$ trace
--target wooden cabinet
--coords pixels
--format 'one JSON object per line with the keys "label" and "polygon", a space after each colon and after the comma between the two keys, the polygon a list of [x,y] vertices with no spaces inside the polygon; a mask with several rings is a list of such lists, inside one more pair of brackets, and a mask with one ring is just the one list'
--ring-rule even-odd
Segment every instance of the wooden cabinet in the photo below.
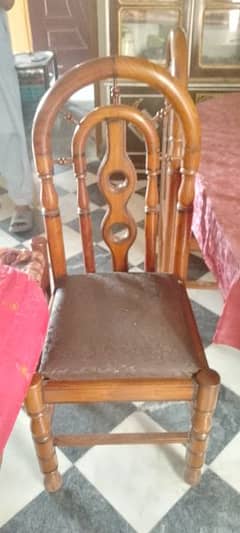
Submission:
{"label": "wooden cabinet", "polygon": [[[188,51],[189,89],[195,101],[208,97],[217,93],[240,90],[240,1],[232,0],[109,0],[108,6],[109,20],[109,38],[108,49],[111,54],[118,54],[145,57],[159,64],[166,65],[166,44],[169,30],[178,26],[184,29],[187,37]],[[155,94],[139,84],[124,84],[123,81],[120,85],[121,91],[121,100],[128,104],[134,105],[154,115],[161,106],[161,100]],[[128,147],[129,153],[133,159],[137,158],[141,166],[141,158],[142,146],[141,141],[136,135],[134,131],[129,131],[128,140]]]}
{"label": "wooden cabinet", "polygon": [[[188,15],[184,0],[171,0],[167,2],[146,0],[110,0],[109,4],[110,16],[110,53],[114,55],[117,54],[143,57],[151,60],[163,65],[166,63],[166,44],[170,29],[179,26],[183,27]],[[120,98],[121,102],[130,105],[136,106],[144,112],[154,116],[159,110],[163,102],[150,88],[138,83],[125,83],[120,80]],[[143,141],[134,128],[128,127],[127,146],[128,152],[135,164],[136,168],[140,171],[144,168],[144,152]]]}
{"label": "wooden cabinet", "polygon": [[132,1],[122,0],[112,0],[110,4],[111,53],[116,54],[131,55],[143,57],[164,64],[166,55],[165,54],[166,41],[170,30],[177,26],[182,26],[186,25],[187,17],[186,1],[182,0],[171,0],[167,2],[158,0],[153,1],[149,0]]}
{"label": "wooden cabinet", "polygon": [[240,1],[232,0],[201,0],[194,3],[194,10],[191,25],[191,40],[189,40],[189,71],[190,79],[189,84],[190,90],[194,93],[196,101],[208,94],[221,93],[240,90]]}
{"label": "wooden cabinet", "polygon": [[177,26],[184,28],[187,37],[189,56],[189,74],[190,82],[202,88],[203,84],[223,88],[224,83],[227,91],[229,85],[240,89],[240,0],[111,0],[109,4],[110,16],[110,49],[112,54],[134,55],[148,58],[161,64],[165,63],[166,57],[165,48],[169,30]]}

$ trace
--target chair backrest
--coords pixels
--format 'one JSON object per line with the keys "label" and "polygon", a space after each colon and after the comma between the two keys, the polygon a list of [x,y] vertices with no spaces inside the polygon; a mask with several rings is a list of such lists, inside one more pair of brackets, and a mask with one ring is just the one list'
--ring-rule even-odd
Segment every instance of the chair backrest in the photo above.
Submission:
{"label": "chair backrest", "polygon": [[[33,145],[37,170],[42,182],[42,201],[53,272],[55,280],[66,275],[66,266],[62,228],[56,191],[53,181],[54,162],[52,152],[52,130],[57,114],[63,105],[75,91],[101,80],[113,79],[115,84],[117,79],[132,80],[147,84],[156,91],[165,96],[181,121],[185,141],[181,169],[181,184],[179,188],[177,201],[174,207],[176,211],[176,221],[174,260],[173,271],[182,278],[185,276],[191,220],[191,214],[194,192],[194,176],[198,167],[200,147],[198,114],[190,97],[181,83],[170,75],[166,69],[143,59],[117,56],[113,57],[99,58],[76,66],[62,76],[45,96],[39,106],[35,117],[33,131]],[[91,128],[104,121],[106,125],[106,151],[98,171],[99,186],[109,206],[102,224],[103,237],[112,252],[113,270],[126,272],[128,252],[136,237],[136,225],[127,207],[128,200],[134,191],[137,175],[134,167],[126,151],[126,123],[131,122],[141,133],[145,140],[147,157],[146,162],[147,183],[145,202],[145,269],[153,272],[156,268],[156,250],[157,230],[159,219],[159,203],[158,180],[161,159],[164,159],[164,154],[160,153],[159,136],[152,121],[144,116],[138,109],[120,104],[116,96],[113,105],[99,107],[89,113],[76,127],[72,142],[72,160],[78,186],[78,208],[86,272],[95,272],[95,266],[88,192],[86,184],[87,172],[85,153],[86,142]],[[122,230],[122,238],[116,239],[116,230]],[[118,173],[123,178],[118,182],[114,179]]]}
{"label": "chair backrest", "polygon": [[[161,169],[161,203],[163,208],[161,212],[162,215],[159,227],[158,269],[162,271],[171,271],[174,267],[175,242],[176,216],[176,205],[178,192],[181,182],[181,169],[183,156],[185,149],[184,142],[185,142],[181,119],[167,98],[166,97],[164,106],[167,111],[164,115],[163,119],[162,136],[162,150],[165,156]],[[170,74],[177,79],[187,91],[188,82],[188,55],[186,38],[184,32],[180,27],[170,31],[167,46],[167,63]],[[185,264],[184,270],[186,271],[187,265]],[[187,254],[184,259],[187,260]]]}

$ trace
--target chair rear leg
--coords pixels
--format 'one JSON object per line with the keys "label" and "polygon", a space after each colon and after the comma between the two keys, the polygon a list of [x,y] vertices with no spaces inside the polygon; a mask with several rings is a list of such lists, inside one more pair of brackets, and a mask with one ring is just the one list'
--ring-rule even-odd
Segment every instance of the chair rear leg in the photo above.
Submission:
{"label": "chair rear leg", "polygon": [[39,374],[35,374],[29,389],[25,402],[25,407],[27,412],[31,419],[31,430],[40,467],[41,470],[44,476],[44,483],[45,487],[48,492],[56,492],[62,485],[62,479],[60,474],[58,471],[58,462],[52,436],[51,429],[52,407],[45,404],[44,405],[42,389],[42,379]]}
{"label": "chair rear leg", "polygon": [[192,426],[190,433],[189,441],[187,447],[185,474],[185,481],[191,485],[195,485],[200,481],[201,475],[201,470],[204,462],[207,449],[208,437],[212,424],[212,418],[215,410],[220,384],[220,379],[218,373],[211,369],[203,369],[198,372],[195,377],[197,386],[196,395],[193,407]]}

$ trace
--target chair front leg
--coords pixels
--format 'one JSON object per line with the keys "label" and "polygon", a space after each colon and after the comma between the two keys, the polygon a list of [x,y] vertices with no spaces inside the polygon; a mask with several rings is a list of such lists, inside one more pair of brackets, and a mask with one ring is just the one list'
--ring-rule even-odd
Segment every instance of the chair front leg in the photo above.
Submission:
{"label": "chair front leg", "polygon": [[185,474],[185,481],[191,485],[195,485],[200,481],[201,475],[201,470],[204,463],[207,447],[209,433],[212,425],[212,419],[216,406],[220,384],[220,379],[218,373],[211,369],[202,369],[195,376],[197,388],[196,396],[193,407],[192,426],[187,447]]}
{"label": "chair front leg", "polygon": [[53,443],[53,439],[51,429],[52,407],[44,404],[42,386],[42,377],[36,373],[33,378],[25,401],[25,407],[27,412],[31,419],[31,431],[37,455],[41,470],[44,476],[44,483],[45,487],[48,492],[56,492],[62,485],[62,479],[58,469],[58,462],[55,448]]}

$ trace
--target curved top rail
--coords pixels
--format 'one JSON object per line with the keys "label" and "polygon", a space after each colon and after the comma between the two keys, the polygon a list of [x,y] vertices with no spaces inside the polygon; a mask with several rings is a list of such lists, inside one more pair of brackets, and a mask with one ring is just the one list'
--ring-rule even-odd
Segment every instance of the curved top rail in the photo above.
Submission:
{"label": "curved top rail", "polygon": [[81,154],[85,153],[86,142],[90,131],[98,124],[102,122],[115,119],[127,121],[133,123],[143,135],[147,148],[147,160],[150,166],[148,170],[159,169],[160,163],[160,144],[159,137],[152,121],[142,115],[141,111],[132,106],[123,105],[119,105],[103,106],[95,109],[89,112],[87,116],[82,119],[73,136],[72,147],[73,156],[77,157]]}
{"label": "curved top rail", "polygon": [[99,58],[75,66],[63,75],[49,91],[48,91],[38,107],[34,122],[33,133],[33,138],[38,169],[40,173],[51,173],[50,162],[49,158],[44,157],[41,165],[41,156],[51,155],[51,129],[57,114],[64,102],[76,91],[92,83],[109,78],[115,78],[130,79],[147,84],[157,91],[164,94],[172,105],[181,119],[184,131],[186,143],[186,155],[191,156],[191,166],[197,168],[199,163],[200,141],[200,126],[198,114],[190,96],[180,82],[169,74],[166,69],[149,61],[144,59],[123,56]]}

